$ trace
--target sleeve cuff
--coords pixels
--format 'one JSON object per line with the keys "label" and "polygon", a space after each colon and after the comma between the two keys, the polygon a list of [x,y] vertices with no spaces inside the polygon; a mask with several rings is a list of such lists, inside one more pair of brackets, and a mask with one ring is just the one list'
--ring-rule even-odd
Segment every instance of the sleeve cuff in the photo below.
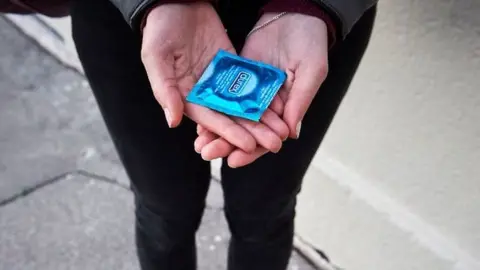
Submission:
{"label": "sleeve cuff", "polygon": [[284,12],[299,13],[307,15],[316,17],[324,21],[327,26],[329,38],[329,46],[330,48],[335,44],[336,40],[336,28],[334,23],[330,16],[318,5],[309,0],[271,0],[262,8],[262,13],[273,12]]}

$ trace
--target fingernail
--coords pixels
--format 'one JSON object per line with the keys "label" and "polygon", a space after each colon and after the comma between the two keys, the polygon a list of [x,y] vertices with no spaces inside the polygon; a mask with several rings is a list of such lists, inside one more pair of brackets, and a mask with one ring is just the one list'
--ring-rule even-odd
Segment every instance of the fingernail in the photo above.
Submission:
{"label": "fingernail", "polygon": [[198,138],[194,141],[194,149],[196,153],[201,154],[202,147],[201,149],[200,145],[200,142]]}
{"label": "fingernail", "polygon": [[165,117],[168,125],[170,128],[172,123],[170,122],[172,121],[170,112],[168,108],[165,108],[164,111]]}
{"label": "fingernail", "polygon": [[206,151],[201,151],[201,156],[204,161],[211,161],[211,158],[208,156]]}
{"label": "fingernail", "polygon": [[297,140],[299,138],[301,130],[302,123],[301,121],[297,124],[296,129]]}
{"label": "fingernail", "polygon": [[201,149],[199,149],[199,148],[196,144],[195,142],[194,146],[194,150],[197,154],[201,154]]}

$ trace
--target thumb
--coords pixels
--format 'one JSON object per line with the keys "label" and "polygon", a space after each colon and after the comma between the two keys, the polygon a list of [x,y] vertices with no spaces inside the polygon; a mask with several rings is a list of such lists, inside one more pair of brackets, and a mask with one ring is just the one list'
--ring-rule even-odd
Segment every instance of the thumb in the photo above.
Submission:
{"label": "thumb", "polygon": [[327,62],[325,59],[319,66],[318,62],[314,65],[300,65],[295,72],[295,77],[286,101],[283,117],[290,130],[290,137],[294,139],[298,139],[300,135],[301,126],[303,118],[307,111],[319,88],[327,76],[328,70]]}
{"label": "thumb", "polygon": [[146,54],[142,54],[142,58],[155,98],[160,104],[164,111],[165,117],[168,124],[171,128],[178,126],[182,120],[184,109],[184,105],[183,98],[180,91],[179,91],[174,69],[174,59],[172,54],[150,54]]}

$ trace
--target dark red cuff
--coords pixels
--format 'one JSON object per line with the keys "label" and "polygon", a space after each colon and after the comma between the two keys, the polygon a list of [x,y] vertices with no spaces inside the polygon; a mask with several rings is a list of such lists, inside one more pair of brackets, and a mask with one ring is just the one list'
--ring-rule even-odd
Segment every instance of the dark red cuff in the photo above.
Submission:
{"label": "dark red cuff", "polygon": [[24,14],[28,14],[33,13],[33,11],[14,5],[10,3],[0,3],[0,12],[3,13],[9,13]]}
{"label": "dark red cuff", "polygon": [[333,46],[336,40],[336,28],[334,23],[330,16],[318,5],[314,3],[310,0],[271,0],[263,7],[262,11],[263,13],[272,12],[278,13],[279,12],[286,12],[299,13],[311,16],[314,16],[324,21],[327,26],[329,37],[329,44],[330,48]]}

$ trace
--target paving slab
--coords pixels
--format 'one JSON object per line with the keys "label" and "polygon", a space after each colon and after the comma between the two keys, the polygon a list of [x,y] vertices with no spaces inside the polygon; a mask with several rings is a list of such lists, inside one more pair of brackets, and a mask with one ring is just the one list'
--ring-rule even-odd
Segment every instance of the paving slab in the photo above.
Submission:
{"label": "paving slab", "polygon": [[97,181],[80,176],[69,176],[52,184],[44,187],[25,198],[15,201],[0,209],[0,270],[54,270],[99,269],[138,269],[135,259],[133,232],[133,204],[131,194],[126,190],[115,185]]}
{"label": "paving slab", "polygon": [[[134,245],[134,232],[133,201],[131,192],[123,187],[78,175],[69,175],[5,206],[0,209],[0,270],[66,270],[107,269],[132,270],[139,269],[136,259]],[[205,214],[197,239],[199,252],[199,269],[210,270],[225,269],[226,251],[229,235],[222,208],[208,207]],[[308,270],[313,269],[295,254],[289,269],[302,269]]]}
{"label": "paving slab", "polygon": [[[102,160],[109,164],[119,164],[116,155],[97,108],[96,103],[84,78],[73,70],[67,69],[0,17],[0,202],[41,182],[85,166],[94,170],[99,169],[98,161]],[[96,168],[92,167],[87,160],[96,160]]]}

